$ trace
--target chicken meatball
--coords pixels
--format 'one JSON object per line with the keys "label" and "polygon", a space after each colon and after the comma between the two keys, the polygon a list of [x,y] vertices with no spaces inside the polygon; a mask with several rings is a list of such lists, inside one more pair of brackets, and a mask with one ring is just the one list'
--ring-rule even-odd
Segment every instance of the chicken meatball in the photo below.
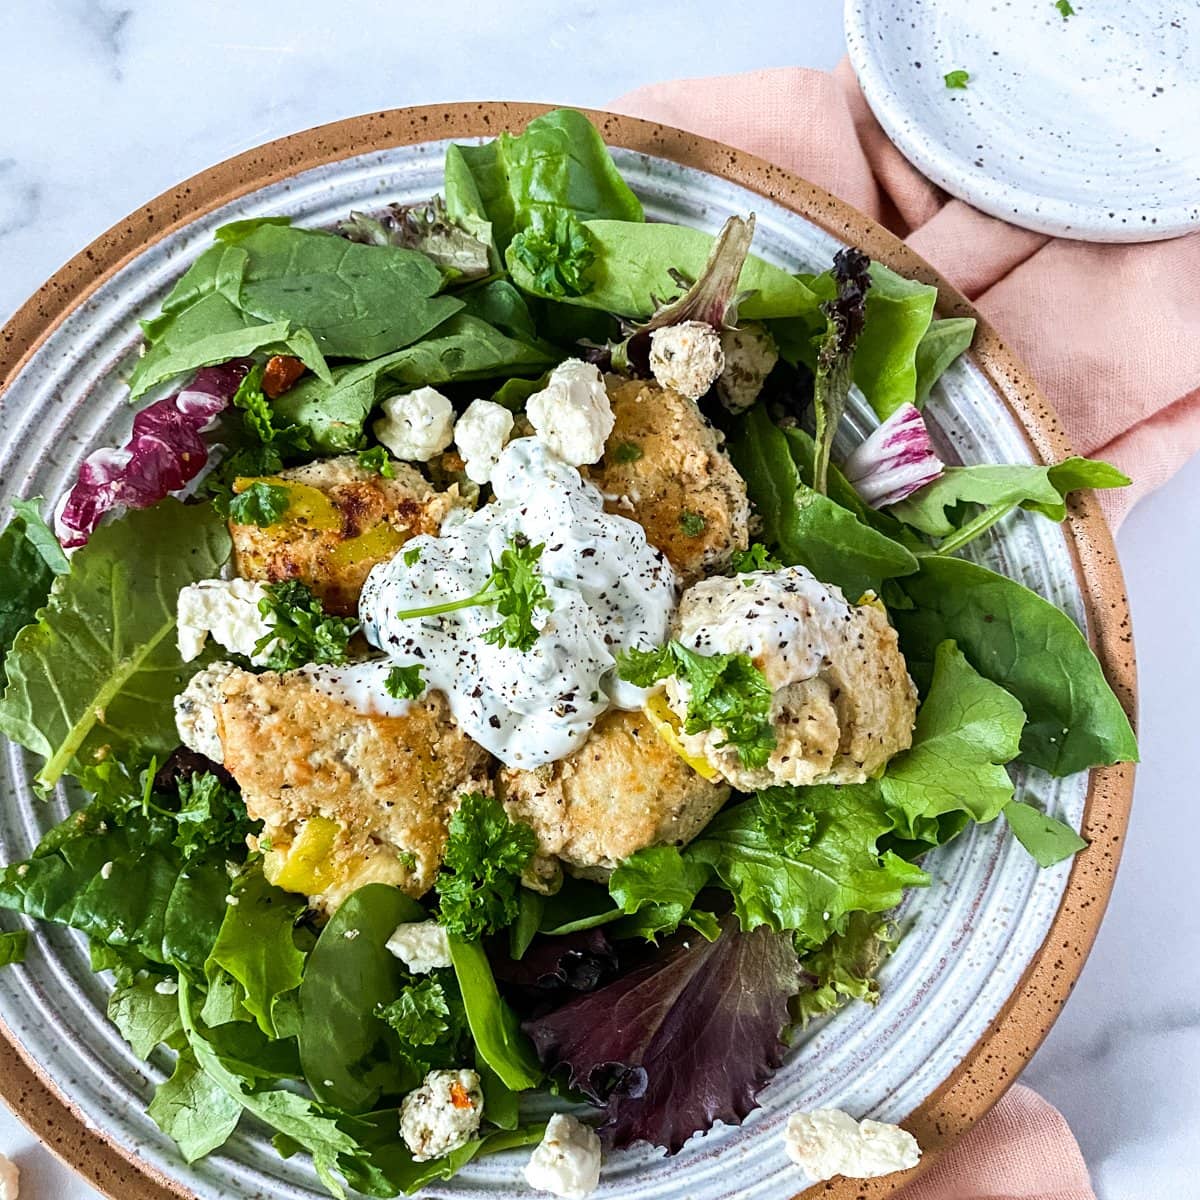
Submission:
{"label": "chicken meatball", "polygon": [[496,782],[497,791],[512,819],[528,822],[537,834],[541,861],[556,858],[575,876],[603,879],[619,862],[647,846],[670,843],[681,845],[695,837],[727,800],[730,788],[700,777],[661,739],[642,712],[611,710],[599,719],[584,746],[564,758],[531,771],[501,769]]}
{"label": "chicken meatball", "polygon": [[346,700],[318,687],[304,670],[284,673],[231,672],[221,684],[215,719],[225,765],[242,790],[249,816],[266,824],[260,840],[265,846],[267,876],[280,886],[309,895],[314,905],[332,912],[345,897],[367,882],[385,882],[419,898],[431,886],[443,855],[450,817],[464,791],[479,790],[489,755],[456,727],[444,696],[434,691],[411,703],[402,717],[363,713]]}
{"label": "chicken meatball", "polygon": [[354,615],[363,583],[372,566],[391,558],[409,538],[418,534],[437,534],[447,513],[466,502],[456,485],[438,492],[415,467],[393,462],[391,479],[359,466],[354,456],[345,456],[285,470],[269,481],[288,486],[290,505],[282,519],[266,527],[230,522],[236,574],[244,578],[271,581],[297,579],[309,585],[332,614]]}
{"label": "chicken meatball", "polygon": [[622,380],[609,376],[608,383],[615,423],[600,464],[584,471],[605,495],[608,511],[635,519],[645,528],[649,541],[665,554],[685,585],[728,566],[733,552],[748,547],[750,510],[745,483],[720,446],[720,436],[691,399],[646,380]]}
{"label": "chicken meatball", "polygon": [[[865,781],[897,753],[910,747],[918,697],[884,608],[876,602],[851,606],[838,588],[822,583],[801,566],[704,580],[684,593],[675,620],[675,637],[701,654],[747,654],[763,673],[772,692],[770,718],[777,742],[764,767],[747,767],[719,728],[679,737],[688,753],[706,759],[735,787],[746,792],[773,784],[857,783]],[[666,683],[667,702],[682,721],[688,707],[687,683],[671,678]]]}

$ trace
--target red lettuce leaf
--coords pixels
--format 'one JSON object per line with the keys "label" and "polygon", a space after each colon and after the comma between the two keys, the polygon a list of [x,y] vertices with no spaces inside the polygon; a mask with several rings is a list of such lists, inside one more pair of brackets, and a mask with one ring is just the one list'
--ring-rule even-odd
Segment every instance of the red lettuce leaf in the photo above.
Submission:
{"label": "red lettuce leaf", "polygon": [[71,549],[83,545],[105,515],[114,509],[147,508],[187,485],[207,464],[209,449],[201,434],[226,407],[252,364],[242,359],[199,370],[191,382],[176,394],[148,406],[135,416],[130,439],[120,448],[102,448],[87,456],[56,520],[57,533],[63,546]]}
{"label": "red lettuce leaf", "polygon": [[790,936],[762,928],[743,934],[733,917],[725,917],[720,938],[711,943],[696,935],[676,935],[650,963],[523,1026],[547,1069],[566,1068],[570,1085],[607,1110],[600,1132],[607,1145],[620,1149],[642,1140],[676,1153],[693,1134],[710,1128],[717,1119],[735,1125],[757,1106],[756,1096],[782,1061],[789,998],[799,989],[800,975]]}

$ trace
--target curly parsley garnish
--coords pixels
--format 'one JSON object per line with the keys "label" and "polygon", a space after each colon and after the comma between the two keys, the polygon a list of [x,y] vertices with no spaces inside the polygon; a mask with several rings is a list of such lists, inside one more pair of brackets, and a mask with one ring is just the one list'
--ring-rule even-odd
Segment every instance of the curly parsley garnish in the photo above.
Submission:
{"label": "curly parsley garnish", "polygon": [[498,799],[482,793],[466,793],[450,822],[442,872],[435,883],[440,905],[439,922],[452,934],[470,941],[505,927],[517,917],[520,874],[537,848],[537,837],[528,823],[511,821]]}
{"label": "curly parsley garnish", "polygon": [[494,605],[503,620],[482,635],[489,644],[529,651],[536,642],[539,630],[534,623],[534,613],[540,609],[550,609],[552,605],[537,567],[545,544],[532,545],[524,534],[516,533],[493,567],[491,575],[479,592],[461,599],[402,611],[395,615],[401,620],[436,616],[480,605]]}
{"label": "curly parsley garnish", "polygon": [[227,514],[230,520],[238,524],[250,524],[261,527],[271,526],[282,519],[290,504],[290,493],[288,487],[269,483],[260,480],[253,483],[239,494],[232,495],[228,502]]}
{"label": "curly parsley garnish", "polygon": [[772,571],[781,569],[783,565],[762,543],[754,542],[745,550],[734,551],[732,557],[732,565],[735,572],[740,574],[758,571]]}
{"label": "curly parsley garnish", "polygon": [[421,554],[421,547],[417,546],[403,551],[403,560],[406,566],[413,566],[420,560]]}
{"label": "curly parsley garnish", "polygon": [[417,699],[425,692],[426,683],[422,677],[423,664],[417,663],[406,666],[398,666],[391,668],[385,680],[384,688],[388,695],[396,699]]}
{"label": "curly parsley garnish", "polygon": [[445,1039],[451,1031],[451,1013],[442,983],[436,979],[427,977],[411,983],[394,1002],[378,1007],[375,1015],[389,1024],[405,1044],[417,1046],[431,1046]]}
{"label": "curly parsley garnish", "polygon": [[357,463],[360,468],[373,471],[384,478],[395,478],[395,469],[387,449],[382,446],[374,446],[357,454]]}
{"label": "curly parsley garnish", "polygon": [[688,707],[684,727],[685,734],[693,734],[715,729],[722,731],[726,739],[720,746],[733,745],[744,767],[755,768],[765,765],[777,741],[770,720],[771,690],[762,671],[744,654],[701,655],[675,640],[649,652],[631,648],[618,656],[618,672],[621,678],[640,687],[650,687],[663,678],[673,676],[687,683],[689,688]]}
{"label": "curly parsley garnish", "polygon": [[308,664],[339,664],[347,662],[347,645],[359,626],[357,620],[328,615],[321,602],[307,585],[295,580],[267,584],[267,594],[257,605],[262,616],[274,619],[271,629],[256,645],[255,652],[259,653],[272,646],[266,665],[270,670],[287,671]]}
{"label": "curly parsley garnish", "polygon": [[944,78],[945,86],[949,89],[959,89],[964,90],[967,88],[970,76],[966,70],[956,69],[945,74]]}

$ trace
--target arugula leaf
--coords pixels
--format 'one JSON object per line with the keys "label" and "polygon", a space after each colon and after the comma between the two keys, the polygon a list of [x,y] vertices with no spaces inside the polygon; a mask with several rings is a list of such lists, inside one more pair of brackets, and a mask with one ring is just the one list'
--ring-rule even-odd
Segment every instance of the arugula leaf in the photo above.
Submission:
{"label": "arugula leaf", "polygon": [[820,304],[828,325],[818,344],[814,382],[814,409],[816,425],[816,451],[813,475],[813,489],[823,497],[827,492],[828,466],[834,438],[844,413],[851,383],[856,344],[864,326],[866,297],[872,285],[869,269],[870,260],[861,252],[849,246],[835,255],[832,273],[837,289],[835,298]]}
{"label": "arugula leaf", "polygon": [[186,861],[202,850],[213,848],[224,849],[244,843],[248,834],[260,827],[258,822],[250,822],[241,794],[224,786],[219,778],[210,772],[183,777],[178,782],[179,805],[174,817],[179,829],[174,844]]}
{"label": "arugula leaf", "polygon": [[970,78],[969,74],[966,70],[956,69],[945,74],[944,78],[945,86],[949,89],[966,89]]}
{"label": "arugula leaf", "polygon": [[267,594],[259,603],[259,611],[264,617],[273,618],[270,630],[255,647],[256,654],[272,646],[266,665],[273,671],[288,671],[308,663],[339,664],[346,662],[348,642],[358,628],[357,620],[327,615],[321,602],[307,585],[294,579],[266,585]]}
{"label": "arugula leaf", "polygon": [[380,884],[367,884],[345,900],[321,934],[308,959],[300,992],[302,1018],[299,1035],[300,1051],[306,1080],[320,1102],[354,1113],[369,1111],[383,1095],[401,1095],[421,1082],[422,1066],[408,1062],[413,1056],[412,1043],[402,1043],[381,1011],[407,990],[407,973],[402,963],[387,950],[386,943],[399,924],[427,918],[421,906],[398,889]]}
{"label": "arugula leaf", "polygon": [[764,540],[785,564],[806,566],[819,580],[839,586],[847,596],[855,598],[869,590],[880,591],[883,580],[916,572],[919,563],[911,550],[876,527],[889,528],[886,517],[861,516],[848,505],[862,506],[847,482],[831,468],[828,485],[834,496],[822,496],[803,482],[794,453],[802,448],[774,424],[761,403],[745,413],[729,443],[730,458],[747,483],[748,493],[760,518]]}
{"label": "arugula leaf", "polygon": [[[225,1143],[236,1128],[242,1112],[242,1102],[229,1094],[201,1069],[193,1052],[183,1051],[178,1055],[173,1073],[167,1081],[159,1085],[147,1108],[147,1113],[163,1132],[175,1141],[185,1161],[190,1164],[205,1156]],[[172,996],[172,1003],[178,1020],[178,1003]]]}
{"label": "arugula leaf", "polygon": [[269,1038],[280,1037],[277,1012],[281,998],[299,986],[304,973],[305,957],[296,945],[292,931],[306,907],[306,901],[272,886],[265,880],[258,866],[243,873],[233,884],[232,899],[204,969],[210,977],[219,967],[242,987],[241,1003]]}
{"label": "arugula leaf", "polygon": [[534,621],[535,611],[551,609],[552,605],[541,577],[536,568],[545,544],[532,545],[526,535],[517,532],[503,551],[483,587],[473,595],[456,600],[404,610],[394,615],[401,620],[431,617],[482,605],[494,605],[504,620],[482,634],[484,642],[527,652],[534,647],[540,632]]}
{"label": "arugula leaf", "polygon": [[970,665],[1017,698],[1028,718],[1021,741],[1021,759],[1062,777],[1093,766],[1137,759],[1137,744],[1128,717],[1104,677],[1100,663],[1069,616],[1021,584],[960,558],[931,556],[922,560],[920,572],[897,583],[913,605],[890,610],[911,673],[920,687],[929,685],[938,646],[948,639],[955,641]]}
{"label": "arugula leaf", "polygon": [[280,521],[286,513],[290,503],[290,492],[288,487],[256,480],[241,492],[232,496],[228,503],[227,510],[229,519],[238,524],[251,524],[261,527],[268,527]]}
{"label": "arugula leaf", "polygon": [[688,684],[687,711],[684,723],[684,733],[693,734],[712,729],[722,731],[726,740],[717,746],[733,745],[743,765],[751,768],[764,766],[776,742],[770,715],[772,691],[761,671],[746,654],[724,654],[702,655],[676,641],[671,641],[650,652],[631,648],[618,655],[617,667],[620,678],[646,689],[665,677],[672,676]]}
{"label": "arugula leaf", "polygon": [[147,1061],[157,1045],[173,1040],[182,1030],[176,993],[172,990],[158,991],[162,976],[148,976],[118,984],[109,997],[107,1015],[140,1060]]}
{"label": "arugula leaf", "polygon": [[793,1020],[803,1027],[815,1018],[837,1010],[853,998],[873,1005],[878,1001],[879,989],[876,973],[882,961],[890,951],[893,941],[892,930],[887,917],[872,913],[856,912],[849,915],[844,931],[833,934],[825,943],[801,957],[800,965],[804,986],[794,997],[790,1006]]}
{"label": "arugula leaf", "polygon": [[46,758],[36,778],[40,787],[51,787],[64,772],[77,773],[90,757],[102,752],[137,758],[168,753],[178,742],[171,702],[203,660],[184,666],[175,647],[176,599],[183,585],[216,576],[230,551],[229,536],[218,516],[205,506],[167,501],[100,527],[74,557],[70,574],[59,577],[37,622],[21,630],[5,662],[10,682],[0,702],[0,732]]}
{"label": "arugula leaf", "polygon": [[582,220],[607,217],[626,222],[643,222],[642,206],[617,169],[601,136],[583,114],[571,109],[557,109],[533,119],[521,134],[501,133],[495,140],[479,145],[453,145],[447,156],[445,187],[448,212],[456,216],[463,211],[476,213],[490,221],[497,248],[503,253],[516,233],[533,222],[535,212],[552,219],[561,211]]}
{"label": "arugula leaf", "polygon": [[506,253],[508,260],[519,265],[531,281],[537,294],[553,298],[582,295],[588,290],[587,271],[595,259],[586,228],[572,213],[559,211],[550,216],[538,209],[528,226],[516,233]]}
{"label": "arugula leaf", "polygon": [[56,575],[61,573],[47,560],[46,555],[36,539],[38,535],[28,516],[20,512],[0,534],[0,689],[6,681],[5,662],[9,650],[19,632],[35,621],[39,609],[45,604]]}
{"label": "arugula leaf", "polygon": [[404,1044],[417,1046],[429,1046],[438,1043],[450,1032],[450,1010],[443,985],[438,979],[428,976],[407,986],[396,1000],[379,1008],[376,1014],[390,1026]]}
{"label": "arugula leaf", "polygon": [[538,1086],[542,1078],[533,1049],[521,1031],[515,1014],[500,996],[484,949],[478,941],[466,941],[451,932],[449,939],[451,959],[465,1008],[466,1017],[478,1054],[505,1086],[515,1092],[525,1091]]}
{"label": "arugula leaf", "polygon": [[732,557],[732,565],[735,573],[747,573],[757,571],[774,571],[780,569],[784,564],[769,551],[766,546],[759,542],[754,542],[745,550],[734,550]]}
{"label": "arugula leaf", "polygon": [[1002,811],[1015,837],[1044,869],[1075,855],[1090,844],[1070,826],[1027,803],[1014,800],[1008,803]]}
{"label": "arugula leaf", "polygon": [[388,450],[380,444],[358,453],[357,464],[360,468],[373,471],[384,478],[395,478],[395,469]]}
{"label": "arugula leaf", "polygon": [[536,836],[529,824],[511,821],[500,802],[493,797],[479,792],[462,795],[459,806],[451,818],[443,865],[435,883],[440,905],[439,921],[453,935],[471,941],[508,926],[517,915],[519,876],[538,846]]}
{"label": "arugula leaf", "polygon": [[464,313],[451,318],[438,328],[436,334],[408,347],[365,363],[338,368],[328,382],[316,377],[303,380],[274,402],[277,415],[306,429],[315,450],[330,452],[360,449],[364,422],[377,403],[408,387],[527,374],[540,374],[558,360],[559,353],[551,352],[544,344],[511,337],[485,321]]}
{"label": "arugula leaf", "polygon": [[384,688],[388,695],[396,699],[415,699],[420,697],[426,689],[426,683],[422,676],[424,665],[420,663],[403,666],[397,666],[390,669],[384,683]]}
{"label": "arugula leaf", "polygon": [[0,932],[0,967],[22,963],[25,959],[28,942],[28,931],[24,930]]}
{"label": "arugula leaf", "polygon": [[1019,702],[1001,687],[977,673],[951,640],[937,646],[931,683],[917,717],[911,749],[891,760],[880,783],[881,792],[902,837],[919,841],[943,814],[965,812],[977,823],[992,821],[1013,797],[1014,785],[1003,765],[1018,756],[1025,716]]}
{"label": "arugula leaf", "polygon": [[890,509],[894,517],[930,536],[945,538],[963,527],[966,511],[960,505],[980,505],[986,509],[1010,511],[1017,506],[1040,513],[1052,520],[1061,521],[1066,517],[1065,497],[1072,491],[1084,488],[1111,488],[1128,486],[1130,479],[1108,463],[1073,457],[1053,466],[982,465],[946,468],[939,478]]}

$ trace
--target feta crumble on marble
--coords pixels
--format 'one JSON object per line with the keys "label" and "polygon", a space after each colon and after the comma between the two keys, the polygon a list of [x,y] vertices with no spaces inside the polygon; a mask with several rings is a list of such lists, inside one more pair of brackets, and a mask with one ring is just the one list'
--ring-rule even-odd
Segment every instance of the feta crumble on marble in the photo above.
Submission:
{"label": "feta crumble on marble", "polygon": [[452,966],[448,940],[445,929],[434,920],[400,924],[386,943],[387,950],[406,965],[415,974],[426,974],[434,970]]}
{"label": "feta crumble on marble", "polygon": [[540,440],[561,460],[576,467],[597,462],[604,453],[605,443],[616,422],[601,372],[596,366],[578,359],[567,359],[553,370],[544,389],[529,397],[526,404],[526,414]]}
{"label": "feta crumble on marble", "polygon": [[720,337],[709,324],[699,321],[686,321],[679,324],[661,327],[651,331],[649,365],[655,380],[661,385],[694,400],[698,399],[708,391],[726,365]]}
{"label": "feta crumble on marble", "polygon": [[838,1175],[859,1179],[873,1178],[909,1169],[919,1162],[921,1151],[915,1138],[897,1125],[865,1119],[860,1122],[842,1110],[825,1109],[791,1114],[784,1133],[785,1149],[789,1158],[804,1169],[814,1183],[830,1179]]}
{"label": "feta crumble on marble", "polygon": [[501,405],[487,400],[475,399],[459,418],[454,429],[454,441],[463,459],[467,476],[473,482],[481,485],[489,482],[503,449],[513,432],[514,420],[513,414]]}
{"label": "feta crumble on marble", "polygon": [[177,603],[177,638],[180,655],[185,662],[195,659],[202,651],[209,635],[224,648],[234,653],[245,655],[254,665],[264,665],[272,647],[268,643],[259,654],[255,648],[261,639],[269,634],[275,620],[259,612],[259,602],[268,596],[266,586],[260,581],[236,578],[204,580],[181,588]]}
{"label": "feta crumble on marble", "polygon": [[446,449],[453,439],[454,411],[449,399],[432,387],[426,386],[384,401],[381,407],[384,415],[375,422],[373,427],[376,438],[399,460],[426,462]]}
{"label": "feta crumble on marble", "polygon": [[602,1159],[600,1139],[594,1130],[570,1115],[556,1113],[550,1117],[542,1142],[534,1150],[524,1172],[526,1180],[533,1189],[576,1200],[589,1194],[598,1186]]}
{"label": "feta crumble on marble", "polygon": [[440,1157],[466,1144],[476,1134],[482,1117],[483,1097],[478,1074],[472,1069],[436,1070],[427,1074],[421,1086],[404,1098],[400,1110],[400,1134],[417,1163]]}

